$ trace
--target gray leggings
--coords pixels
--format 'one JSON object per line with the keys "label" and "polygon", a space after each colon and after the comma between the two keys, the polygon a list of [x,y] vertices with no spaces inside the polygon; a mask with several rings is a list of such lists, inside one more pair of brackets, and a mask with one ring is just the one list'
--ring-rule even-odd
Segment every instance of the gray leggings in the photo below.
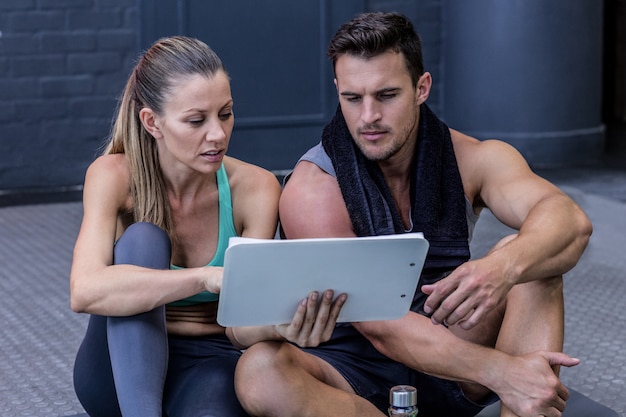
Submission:
{"label": "gray leggings", "polygon": [[[151,311],[128,317],[109,317],[94,315],[90,317],[85,337],[78,351],[74,367],[74,385],[77,396],[90,417],[151,417],[165,415],[169,417],[232,416],[247,416],[236,398],[234,390],[234,369],[240,354],[224,336],[189,338],[168,337],[165,324],[165,307],[161,306]],[[130,226],[115,245],[114,264],[129,264],[156,269],[168,269],[170,264],[170,240],[162,229],[148,223],[137,223]]]}

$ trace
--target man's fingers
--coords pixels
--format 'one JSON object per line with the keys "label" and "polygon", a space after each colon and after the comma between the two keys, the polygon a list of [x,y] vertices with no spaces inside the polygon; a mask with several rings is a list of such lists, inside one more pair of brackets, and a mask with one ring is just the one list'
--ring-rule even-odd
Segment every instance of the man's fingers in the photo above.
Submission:
{"label": "man's fingers", "polygon": [[544,355],[549,362],[550,366],[564,366],[569,367],[578,365],[581,361],[579,359],[571,357],[565,353],[559,352],[544,352]]}
{"label": "man's fingers", "polygon": [[296,312],[293,317],[291,322],[289,326],[290,330],[290,333],[299,332],[302,327],[304,320],[305,322],[305,317],[307,310],[307,304],[308,300],[305,298],[299,302]]}
{"label": "man's fingers", "polygon": [[[447,310],[451,307],[443,305],[450,302],[449,297],[453,295],[456,290],[457,286],[454,281],[449,281],[448,276],[437,283],[424,285],[421,287],[421,291],[428,296],[424,304],[424,312],[427,314],[434,314],[443,308]],[[441,317],[437,317],[438,323],[441,323]],[[440,316],[441,312],[437,315]]]}
{"label": "man's fingers", "polygon": [[462,324],[467,322],[469,326],[473,327],[477,322],[480,318],[474,305],[470,303],[470,299],[466,299],[461,303],[448,314],[448,316],[443,319],[443,323],[448,326],[452,326],[458,324],[462,327],[465,328]]}
{"label": "man's fingers", "polygon": [[317,314],[318,308],[319,293],[317,291],[313,291],[308,295],[307,300],[306,311],[304,323],[303,328],[311,328],[315,322]]}
{"label": "man's fingers", "polygon": [[334,293],[331,289],[324,292],[322,301],[318,312],[317,317],[313,331],[313,335],[318,336],[318,334],[321,341],[327,341],[335,327],[336,321],[342,308],[345,303],[347,297],[346,294],[340,294],[333,302]]}
{"label": "man's fingers", "polygon": [[297,344],[302,347],[309,347],[318,345],[329,340],[335,327],[336,321],[342,308],[345,303],[347,298],[347,294],[342,294],[334,300],[334,290],[327,290],[320,296],[319,292],[313,291],[304,299],[299,303],[295,313],[290,324],[275,326],[277,332],[288,340]]}
{"label": "man's fingers", "polygon": [[313,332],[317,329],[324,328],[329,318],[333,297],[334,294],[332,290],[326,290],[323,294],[315,315],[314,320],[314,325]]}
{"label": "man's fingers", "polygon": [[460,298],[464,295],[453,293],[443,300],[439,306],[434,311],[431,316],[431,321],[436,324],[446,323],[448,325],[452,325],[461,320],[471,312],[472,308],[468,303],[466,299]]}
{"label": "man's fingers", "polygon": [[426,314],[430,314],[438,308],[440,302],[439,298],[435,295],[433,295],[436,287],[435,285],[423,285],[420,290],[425,294],[429,296],[425,301],[423,309]]}
{"label": "man's fingers", "polygon": [[329,318],[333,320],[333,327],[344,305],[347,300],[347,294],[343,293],[336,298],[337,299],[333,302]]}

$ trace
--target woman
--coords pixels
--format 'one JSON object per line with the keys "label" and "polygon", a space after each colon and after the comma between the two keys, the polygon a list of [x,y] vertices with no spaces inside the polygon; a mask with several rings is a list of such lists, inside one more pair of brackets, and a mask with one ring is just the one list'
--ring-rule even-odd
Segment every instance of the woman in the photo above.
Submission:
{"label": "woman", "polygon": [[216,323],[217,295],[220,289],[224,251],[231,235],[273,239],[277,224],[277,208],[280,186],[274,175],[265,169],[225,156],[233,127],[233,104],[228,76],[218,56],[204,43],[188,37],[172,37],[159,40],[141,57],[128,80],[106,150],[87,170],[84,187],[84,216],[74,251],[71,275],[71,306],[74,311],[91,314],[87,331],[76,358],[74,380],[78,398],[91,417],[112,416],[240,416],[246,415],[234,395],[233,374],[240,351],[230,343],[223,328]]}

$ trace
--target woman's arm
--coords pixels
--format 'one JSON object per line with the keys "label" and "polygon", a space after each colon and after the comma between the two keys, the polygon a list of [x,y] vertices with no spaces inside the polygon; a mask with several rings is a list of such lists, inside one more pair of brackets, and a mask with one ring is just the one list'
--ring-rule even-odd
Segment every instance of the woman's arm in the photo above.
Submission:
{"label": "woman's arm", "polygon": [[83,193],[83,202],[84,210],[82,223],[75,246],[70,276],[70,292],[71,308],[77,312],[115,316],[123,316],[141,313],[163,304],[187,297],[207,289],[218,292],[221,279],[221,268],[193,268],[176,271],[165,270],[161,271],[127,265],[113,265],[113,246],[118,233],[119,215],[127,210],[130,206],[128,171],[124,154],[101,156],[89,168],[86,175]]}

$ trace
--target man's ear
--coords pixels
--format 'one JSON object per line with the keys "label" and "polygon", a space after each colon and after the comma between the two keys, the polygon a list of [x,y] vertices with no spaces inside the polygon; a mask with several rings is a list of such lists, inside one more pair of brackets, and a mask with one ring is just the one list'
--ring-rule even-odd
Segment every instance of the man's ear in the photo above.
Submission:
{"label": "man's ear", "polygon": [[423,103],[428,99],[432,85],[432,78],[430,72],[425,72],[419,79],[417,83],[416,94],[416,100],[419,106]]}
{"label": "man's ear", "polygon": [[151,109],[147,108],[142,108],[139,114],[139,118],[146,131],[152,135],[156,139],[163,137],[160,129],[158,117]]}

